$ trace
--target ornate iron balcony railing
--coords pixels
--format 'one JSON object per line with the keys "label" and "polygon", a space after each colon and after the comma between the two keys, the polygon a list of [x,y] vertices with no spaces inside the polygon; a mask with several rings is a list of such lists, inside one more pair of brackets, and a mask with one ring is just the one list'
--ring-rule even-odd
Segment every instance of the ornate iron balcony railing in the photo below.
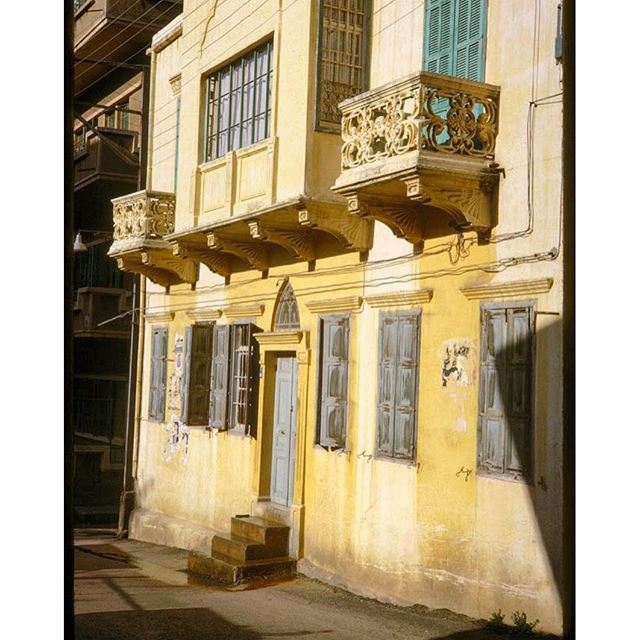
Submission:
{"label": "ornate iron balcony railing", "polygon": [[339,105],[342,115],[342,170],[358,167],[381,159],[416,151],[429,151],[490,159],[494,158],[495,143],[498,132],[499,87],[433,73],[421,72],[346,100]]}

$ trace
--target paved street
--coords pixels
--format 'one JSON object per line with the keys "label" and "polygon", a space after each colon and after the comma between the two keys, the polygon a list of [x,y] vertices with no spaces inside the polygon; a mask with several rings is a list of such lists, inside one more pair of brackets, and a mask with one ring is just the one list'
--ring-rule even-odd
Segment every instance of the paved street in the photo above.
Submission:
{"label": "paved street", "polygon": [[175,640],[182,637],[191,640],[254,640],[272,638],[324,638],[334,640],[365,638],[369,640],[388,639],[492,640],[504,637],[481,629],[481,623],[445,610],[431,610],[421,607],[401,608],[362,598],[303,577],[288,582],[251,584],[238,587],[216,586],[194,581],[185,571],[187,552],[129,540],[119,540],[108,530],[76,530],[74,542],[75,570],[74,574],[76,639],[81,640]]}

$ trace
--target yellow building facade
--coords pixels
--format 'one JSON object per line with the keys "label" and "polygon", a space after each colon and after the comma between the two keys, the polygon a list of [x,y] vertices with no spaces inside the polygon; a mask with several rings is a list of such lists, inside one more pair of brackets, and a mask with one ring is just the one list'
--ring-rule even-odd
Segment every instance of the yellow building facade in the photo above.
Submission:
{"label": "yellow building facade", "polygon": [[184,0],[183,14],[155,35],[151,49],[152,79],[147,190],[114,200],[114,242],[109,252],[122,269],[142,274],[143,294],[134,444],[135,507],[129,522],[130,537],[210,554],[213,536],[228,532],[234,515],[252,514],[290,526],[288,553],[298,571],[363,595],[401,604],[417,603],[487,618],[495,611],[524,611],[546,631],[562,632],[564,594],[562,332],[562,66],[556,56],[557,2],[434,0],[313,1],[309,0]]}

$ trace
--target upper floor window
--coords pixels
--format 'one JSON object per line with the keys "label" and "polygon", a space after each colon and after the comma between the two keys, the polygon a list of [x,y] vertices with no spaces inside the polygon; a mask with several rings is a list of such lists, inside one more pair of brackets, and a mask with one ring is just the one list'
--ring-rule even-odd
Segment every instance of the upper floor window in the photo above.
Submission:
{"label": "upper floor window", "polygon": [[320,26],[319,69],[317,107],[317,125],[338,130],[341,122],[341,116],[337,106],[341,101],[359,94],[367,89],[368,24],[371,4],[370,0],[322,0],[320,4]]}
{"label": "upper floor window", "polygon": [[204,161],[208,161],[221,156],[230,151],[255,143],[268,137],[270,133],[273,53],[273,44],[269,41],[226,66],[212,73],[207,79],[206,92],[206,121],[205,128]]}
{"label": "upper floor window", "polygon": [[426,71],[479,81],[484,81],[484,69],[486,42],[486,28],[487,0],[429,0],[426,4],[425,39],[423,67]]}

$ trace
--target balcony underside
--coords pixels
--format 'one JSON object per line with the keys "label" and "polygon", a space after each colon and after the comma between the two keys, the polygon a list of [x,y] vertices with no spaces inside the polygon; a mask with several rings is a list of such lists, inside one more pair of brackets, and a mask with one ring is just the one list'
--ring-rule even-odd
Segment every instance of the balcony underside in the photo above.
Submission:
{"label": "balcony underside", "polygon": [[430,234],[430,221],[441,211],[450,217],[452,226],[462,229],[474,229],[480,234],[485,233],[493,225],[496,213],[499,171],[495,164],[487,160],[442,154],[435,152],[415,151],[398,156],[384,159],[342,171],[333,189],[347,199],[349,213],[359,218],[377,220],[389,227],[397,237],[403,238],[415,245],[420,245]]}
{"label": "balcony underside", "polygon": [[173,255],[184,260],[205,265],[210,270],[224,277],[228,277],[235,272],[250,270],[265,272],[272,266],[303,261],[313,263],[319,258],[347,251],[367,252],[372,246],[372,225],[369,221],[348,215],[346,206],[332,202],[321,202],[300,199],[251,214],[223,219],[216,223],[167,235],[164,239],[171,243]]}

